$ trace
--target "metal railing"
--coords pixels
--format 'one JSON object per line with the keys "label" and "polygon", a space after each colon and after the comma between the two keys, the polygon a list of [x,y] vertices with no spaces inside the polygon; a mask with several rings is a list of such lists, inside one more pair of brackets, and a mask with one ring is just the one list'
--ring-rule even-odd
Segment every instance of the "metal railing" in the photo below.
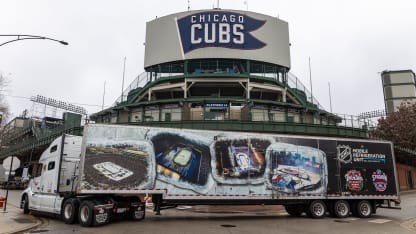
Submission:
{"label": "metal railing", "polygon": [[123,90],[122,95],[119,96],[113,104],[112,106],[115,106],[127,100],[128,93],[132,90],[140,87],[144,87],[150,80],[150,77],[149,77],[147,72],[142,72],[144,73],[139,74],[130,84],[127,88]]}
{"label": "metal railing", "polygon": [[318,101],[305,86],[295,75],[289,72],[288,75],[288,85],[290,88],[299,90],[303,92],[304,92],[308,102],[313,103],[311,104],[317,105],[318,108],[322,110],[326,110],[324,108]]}
{"label": "metal railing", "polygon": [[[9,135],[6,137],[11,137],[16,142],[10,142],[2,141],[2,149],[0,153],[0,158],[11,153],[16,154],[40,145],[48,144],[54,139],[58,137],[64,133],[70,133],[78,135],[81,134],[82,128],[77,121],[73,122],[67,122],[63,125],[60,125],[54,128],[39,128],[34,121],[32,122],[28,128],[23,129],[11,135]],[[27,136],[20,134],[29,132],[31,131],[33,135]],[[21,139],[18,141],[15,140],[20,137]],[[4,140],[6,136],[2,136]]]}
{"label": "metal railing", "polygon": [[299,113],[294,113],[290,112],[287,114],[283,111],[254,110],[248,111],[240,111],[234,110],[230,111],[212,112],[200,110],[190,111],[183,111],[164,109],[159,110],[147,110],[143,112],[135,112],[130,115],[138,117],[136,118],[131,118],[131,122],[141,122],[164,121],[185,121],[189,120],[194,121],[202,120],[209,121],[241,121],[264,122],[285,122],[305,124],[329,126],[335,126],[362,129],[366,129],[377,126],[376,124],[366,119],[361,119],[357,116],[342,114],[337,114],[338,120],[336,123],[334,118],[329,118],[321,116],[307,115],[302,115]]}
{"label": "metal railing", "polygon": [[[127,100],[128,93],[132,90],[140,87],[144,87],[146,85],[150,82],[157,80],[161,78],[180,76],[185,74],[183,73],[155,73],[143,72],[134,79],[127,88],[123,91],[122,95],[118,97],[112,106],[115,106]],[[288,79],[288,86],[293,89],[296,89],[303,92],[305,94],[307,101],[315,105],[320,109],[325,110],[324,108],[306,87],[295,75],[289,72],[287,77]],[[282,77],[277,73],[252,73],[249,75],[267,78],[275,80],[279,82],[283,82]],[[154,74],[157,76],[152,77],[152,74]]]}
{"label": "metal railing", "polygon": [[340,117],[341,117],[342,121],[341,122],[337,124],[337,126],[341,126],[355,128],[363,128],[368,129],[375,128],[377,125],[377,123],[369,119],[362,119],[361,117],[352,115],[340,114],[335,114]]}
{"label": "metal railing", "polygon": [[412,155],[416,156],[416,149],[411,149],[403,147],[396,145],[395,144],[394,148],[407,153]]}

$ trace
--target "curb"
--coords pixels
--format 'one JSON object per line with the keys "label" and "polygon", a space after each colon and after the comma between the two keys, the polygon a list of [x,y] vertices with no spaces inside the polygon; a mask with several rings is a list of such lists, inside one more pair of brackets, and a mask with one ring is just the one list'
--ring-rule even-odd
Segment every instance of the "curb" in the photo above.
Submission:
{"label": "curb", "polygon": [[35,223],[29,227],[22,228],[22,229],[11,232],[5,233],[8,234],[15,234],[24,233],[28,231],[36,228],[43,224],[43,221],[38,218],[36,218],[36,223]]}
{"label": "curb", "polygon": [[[29,226],[19,229],[14,230],[14,231],[2,233],[3,234],[12,234],[23,233],[27,231],[31,230],[38,227],[39,226],[43,224],[43,221],[39,218],[32,215],[29,215],[31,219],[31,220],[35,220],[36,222]],[[21,209],[20,208],[13,205],[10,205],[17,209]]]}
{"label": "curb", "polygon": [[400,191],[399,194],[399,195],[412,193],[416,193],[416,189],[413,189],[411,190]]}

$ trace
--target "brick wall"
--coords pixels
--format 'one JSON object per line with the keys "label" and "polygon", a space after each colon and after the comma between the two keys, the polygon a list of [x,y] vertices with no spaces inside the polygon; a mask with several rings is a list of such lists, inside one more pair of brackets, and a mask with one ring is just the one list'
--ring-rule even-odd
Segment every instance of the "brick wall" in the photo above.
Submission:
{"label": "brick wall", "polygon": [[[416,167],[414,167],[402,164],[396,164],[397,168],[398,178],[399,183],[399,187],[400,191],[402,191],[409,190],[409,187],[413,187],[411,188],[416,189]],[[409,186],[408,181],[408,171],[410,171],[412,175],[413,186]]]}

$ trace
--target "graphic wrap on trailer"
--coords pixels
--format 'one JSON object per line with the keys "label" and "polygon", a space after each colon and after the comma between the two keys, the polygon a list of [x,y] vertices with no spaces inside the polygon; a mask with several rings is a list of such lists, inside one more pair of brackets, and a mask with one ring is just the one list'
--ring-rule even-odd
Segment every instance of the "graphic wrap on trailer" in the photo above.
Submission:
{"label": "graphic wrap on trailer", "polygon": [[97,188],[101,189],[130,188],[148,188],[153,187],[156,174],[154,169],[155,163],[154,151],[151,142],[144,139],[145,131],[139,128],[120,128],[110,127],[88,126],[87,140],[83,152],[85,155],[82,159],[83,171],[81,185],[81,189],[86,189]]}
{"label": "graphic wrap on trailer", "polygon": [[231,135],[229,136],[217,136],[215,142],[211,146],[211,152],[214,157],[211,163],[213,169],[212,174],[215,180],[223,184],[235,185],[264,184],[264,176],[266,165],[266,150],[270,145],[273,139],[262,138],[251,136],[245,136]]}
{"label": "graphic wrap on trailer", "polygon": [[271,146],[268,156],[268,159],[270,174],[271,188],[278,191],[288,193],[308,193],[325,194],[327,182],[326,184],[327,173],[326,169],[325,154],[321,150],[305,146],[297,146],[292,144],[282,143],[276,143]]}
{"label": "graphic wrap on trailer", "polygon": [[397,190],[396,186],[393,166],[394,164],[390,145],[371,142],[357,142],[339,141],[337,147],[337,153],[340,163],[340,167],[341,175],[345,176],[341,179],[345,182],[346,186],[341,189],[345,194],[364,195],[370,194],[373,195],[379,195],[396,194]]}
{"label": "graphic wrap on trailer", "polygon": [[103,125],[88,125],[84,133],[84,148],[82,154],[82,179],[80,189],[81,193],[133,191],[137,193],[159,190],[164,193],[166,199],[243,199],[251,198],[256,199],[297,198],[303,196],[348,196],[352,195],[379,196],[397,196],[391,147],[389,142],[353,141],[340,141],[336,139],[321,139],[279,135],[213,131]]}

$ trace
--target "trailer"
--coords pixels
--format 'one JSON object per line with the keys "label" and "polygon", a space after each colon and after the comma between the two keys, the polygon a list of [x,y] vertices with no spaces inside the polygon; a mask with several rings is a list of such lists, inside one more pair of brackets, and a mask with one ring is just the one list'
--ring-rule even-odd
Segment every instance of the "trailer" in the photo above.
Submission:
{"label": "trailer", "polygon": [[344,218],[350,215],[366,218],[375,213],[378,208],[398,208],[400,204],[393,147],[391,142],[373,140],[284,135],[263,133],[196,130],[116,125],[89,124],[84,127],[83,137],[64,135],[56,139],[41,156],[38,164],[32,172],[28,188],[22,193],[21,206],[24,212],[37,211],[53,213],[61,216],[64,222],[70,224],[78,221],[83,226],[94,226],[104,224],[118,217],[136,220],[143,220],[145,216],[144,196],[151,196],[156,214],[160,214],[160,210],[181,205],[220,205],[224,204],[247,205],[261,204],[274,205],[283,205],[290,215],[299,216],[305,213],[312,218],[322,218],[329,214],[335,217]]}

